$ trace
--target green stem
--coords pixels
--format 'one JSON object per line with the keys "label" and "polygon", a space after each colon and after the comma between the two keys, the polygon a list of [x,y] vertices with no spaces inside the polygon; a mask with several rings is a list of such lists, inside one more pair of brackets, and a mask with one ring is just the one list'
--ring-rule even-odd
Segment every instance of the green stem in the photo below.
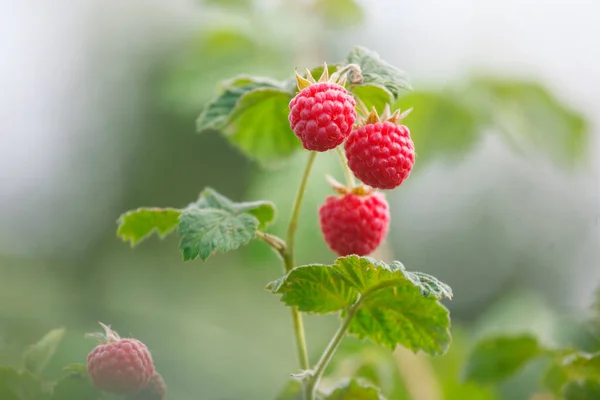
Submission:
{"label": "green stem", "polygon": [[[315,152],[310,152],[307,162],[293,206],[292,213],[287,233],[286,243],[286,247],[282,255],[286,273],[290,271],[295,265],[294,255],[295,239],[295,235],[297,228],[300,211],[309,176],[317,153]],[[298,354],[299,363],[302,370],[308,370],[310,367],[303,325],[302,316],[296,307],[291,307],[293,326]],[[306,400],[311,400],[310,397],[305,397]]]}
{"label": "green stem", "polygon": [[288,228],[286,240],[287,246],[286,256],[284,258],[286,272],[289,272],[294,266],[294,256],[295,238],[301,206],[309,176],[317,153],[311,151],[308,159],[293,206],[290,222]]}
{"label": "green stem", "polygon": [[347,186],[351,189],[355,187],[355,183],[354,176],[352,172],[349,167],[346,156],[345,155],[340,146],[339,145],[336,149],[343,165]]}
{"label": "green stem", "polygon": [[360,305],[362,300],[360,297],[353,305],[346,310],[346,314],[340,326],[328,345],[314,369],[313,374],[307,385],[311,392],[310,400],[314,399],[315,393],[324,372],[333,357],[346,333],[353,318]]}

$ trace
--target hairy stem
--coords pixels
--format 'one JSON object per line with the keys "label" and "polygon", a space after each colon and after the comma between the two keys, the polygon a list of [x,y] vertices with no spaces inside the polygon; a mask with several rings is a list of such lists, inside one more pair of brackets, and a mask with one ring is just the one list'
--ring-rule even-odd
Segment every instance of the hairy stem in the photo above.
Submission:
{"label": "hairy stem", "polygon": [[[292,213],[287,233],[286,243],[286,247],[282,254],[286,274],[295,266],[294,254],[295,236],[300,211],[309,176],[317,153],[315,152],[310,152],[307,162],[293,206]],[[307,371],[310,368],[303,324],[302,316],[296,307],[292,307],[291,312],[300,368]],[[305,400],[310,400],[310,397],[305,396]]]}
{"label": "hairy stem", "polygon": [[274,235],[270,234],[260,231],[256,231],[256,236],[270,246],[273,250],[279,254],[282,258],[285,257],[286,247],[287,249],[286,243],[280,238]]}
{"label": "hairy stem", "polygon": [[339,145],[336,149],[343,165],[347,186],[352,189],[356,186],[354,176],[348,165],[347,159],[345,155],[340,146]]}
{"label": "hairy stem", "polygon": [[315,393],[323,374],[333,357],[346,333],[352,320],[362,301],[360,297],[353,305],[346,310],[346,314],[340,326],[328,345],[315,367],[312,376],[307,385],[311,392],[310,400],[314,399]]}

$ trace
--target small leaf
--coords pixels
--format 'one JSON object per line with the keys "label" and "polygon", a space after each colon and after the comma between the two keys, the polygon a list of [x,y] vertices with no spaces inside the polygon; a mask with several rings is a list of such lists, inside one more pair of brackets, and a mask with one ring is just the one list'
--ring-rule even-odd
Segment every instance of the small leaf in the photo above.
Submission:
{"label": "small leaf", "polygon": [[363,47],[357,46],[351,50],[346,59],[347,64],[356,64],[360,66],[362,71],[363,81],[361,85],[375,85],[385,87],[392,95],[396,100],[402,91],[407,90],[411,90],[411,88],[407,74],[403,71],[389,64],[381,59],[378,54]]}
{"label": "small leaf", "polygon": [[262,202],[235,203],[207,187],[202,193],[198,201],[185,209],[180,217],[178,232],[182,237],[179,247],[183,253],[184,260],[193,260],[199,256],[203,261],[209,258],[214,252],[219,251],[225,252],[234,250],[253,239],[259,226],[265,226],[272,221],[275,215],[275,209],[271,202]]}
{"label": "small leaf", "polygon": [[155,232],[162,238],[174,230],[178,223],[181,211],[173,208],[139,208],[121,215],[118,221],[119,225],[117,235],[124,241],[129,241],[132,247],[147,238]]}
{"label": "small leaf", "polygon": [[543,354],[543,350],[533,336],[526,335],[511,337],[497,337],[485,339],[477,344],[469,356],[465,365],[464,374],[465,379],[471,380],[483,384],[499,382],[507,378],[521,369],[526,363]]}
{"label": "small leaf", "polygon": [[376,343],[393,348],[397,345],[402,345],[414,351],[420,350],[433,355],[444,354],[451,340],[449,330],[450,323],[448,310],[437,301],[443,297],[451,297],[452,293],[449,287],[428,274],[408,272],[401,263],[395,262],[389,265],[371,258],[352,255],[338,258],[334,265],[309,265],[296,267],[281,279],[270,283],[267,287],[274,293],[283,294],[281,299],[287,306],[296,306],[303,312],[320,313],[344,311],[350,307],[357,307],[354,318],[349,327],[349,332],[361,338],[369,338]]}
{"label": "small leaf", "polygon": [[11,368],[5,367],[0,367],[0,399],[5,400],[49,400],[49,394],[44,393],[42,389],[42,384],[38,381],[27,371],[19,373],[19,372]]}
{"label": "small leaf", "polygon": [[96,400],[101,398],[101,392],[92,386],[90,381],[85,377],[78,374],[72,374],[58,381],[54,387],[51,400],[77,400],[81,399],[90,400]]}
{"label": "small leaf", "polygon": [[600,399],[600,382],[597,376],[595,380],[589,379],[586,380],[569,382],[563,389],[563,395],[565,400],[591,400]]}
{"label": "small leaf", "polygon": [[366,85],[358,85],[351,88],[353,94],[359,97],[361,101],[365,104],[367,110],[371,110],[374,106],[380,114],[384,109],[386,104],[391,104],[393,101],[393,95],[388,89],[383,86],[377,85]]}
{"label": "small leaf", "polygon": [[385,400],[379,389],[361,382],[355,379],[343,383],[329,395],[325,400]]}
{"label": "small leaf", "polygon": [[43,372],[49,362],[54,355],[66,332],[64,328],[58,328],[50,331],[38,342],[28,348],[24,355],[24,365],[25,369],[35,375],[38,375]]}
{"label": "small leaf", "polygon": [[288,117],[291,93],[283,89],[264,88],[251,91],[242,96],[231,114],[231,118],[226,131],[227,136],[230,142],[241,150],[243,154],[252,159],[256,160],[264,166],[270,166],[280,164],[302,148],[300,140],[294,134],[290,128]]}
{"label": "small leaf", "polygon": [[257,89],[270,88],[281,88],[278,83],[267,78],[260,78],[245,76],[240,76],[224,84],[224,90],[214,99],[206,105],[196,122],[196,130],[200,132],[211,129],[218,130],[224,129],[230,121],[231,115],[238,104],[239,100],[245,95]]}

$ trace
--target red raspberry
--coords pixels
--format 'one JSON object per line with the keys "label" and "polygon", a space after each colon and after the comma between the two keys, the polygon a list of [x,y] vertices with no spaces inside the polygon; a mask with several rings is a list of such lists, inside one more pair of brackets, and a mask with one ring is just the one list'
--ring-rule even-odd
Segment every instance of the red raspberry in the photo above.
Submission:
{"label": "red raspberry", "polygon": [[351,132],[356,118],[355,101],[343,86],[329,82],[318,82],[304,88],[291,100],[289,118],[290,126],[294,133],[301,141],[305,149],[321,152],[335,148],[343,142]]}
{"label": "red raspberry", "polygon": [[390,221],[389,206],[382,193],[373,192],[364,194],[355,189],[354,193],[349,193],[339,196],[329,196],[319,210],[321,228],[326,242],[332,250],[340,256],[344,256],[352,254],[367,255],[371,253],[381,244],[387,233]]}
{"label": "red raspberry", "polygon": [[367,185],[380,189],[392,189],[397,187],[409,176],[415,161],[415,154],[414,145],[410,137],[409,129],[405,126],[386,121],[384,122],[369,123],[353,131],[349,136],[345,144],[345,150],[349,166],[357,178]]}
{"label": "red raspberry", "polygon": [[93,336],[102,337],[103,342],[95,347],[89,354],[87,358],[87,369],[95,387],[104,391],[124,395],[134,395],[147,385],[155,371],[151,355],[147,347],[140,341],[130,338],[121,339],[118,334],[105,325],[101,324],[106,331],[105,335],[99,334]]}
{"label": "red raspberry", "polygon": [[165,383],[161,375],[156,371],[148,383],[146,387],[141,390],[137,395],[132,398],[132,400],[164,400],[166,395],[167,388]]}

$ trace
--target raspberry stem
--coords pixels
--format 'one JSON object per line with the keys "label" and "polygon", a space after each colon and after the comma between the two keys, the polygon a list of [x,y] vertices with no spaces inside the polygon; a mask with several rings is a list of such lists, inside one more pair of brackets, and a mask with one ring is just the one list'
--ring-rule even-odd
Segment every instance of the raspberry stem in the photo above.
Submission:
{"label": "raspberry stem", "polygon": [[347,185],[351,191],[355,186],[356,186],[354,176],[348,165],[347,159],[344,153],[339,145],[336,149],[341,161],[344,168],[344,171]]}
{"label": "raspberry stem", "polygon": [[[317,153],[311,151],[308,158],[307,162],[293,206],[292,211],[292,215],[289,223],[286,240],[286,247],[283,256],[284,265],[286,274],[295,266],[294,252],[295,242],[295,236],[297,228],[300,211],[309,176]],[[302,316],[296,307],[292,307],[291,311],[293,326],[296,342],[300,368],[307,371],[310,367],[304,330]],[[304,400],[310,400],[309,397]]]}

